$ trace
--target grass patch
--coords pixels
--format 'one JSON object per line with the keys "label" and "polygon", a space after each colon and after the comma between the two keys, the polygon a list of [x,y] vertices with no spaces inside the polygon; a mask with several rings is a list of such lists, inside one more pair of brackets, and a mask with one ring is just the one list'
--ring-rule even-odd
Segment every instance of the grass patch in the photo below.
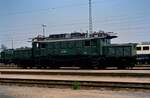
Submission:
{"label": "grass patch", "polygon": [[75,90],[79,90],[80,88],[80,82],[78,81],[74,81],[72,85],[72,89]]}

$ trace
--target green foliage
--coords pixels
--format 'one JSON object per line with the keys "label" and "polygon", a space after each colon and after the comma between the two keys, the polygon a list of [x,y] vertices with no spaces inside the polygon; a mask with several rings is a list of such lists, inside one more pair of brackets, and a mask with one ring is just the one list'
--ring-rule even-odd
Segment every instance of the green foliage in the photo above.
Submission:
{"label": "green foliage", "polygon": [[81,89],[80,88],[80,82],[78,81],[74,81],[72,87],[72,89],[77,90]]}

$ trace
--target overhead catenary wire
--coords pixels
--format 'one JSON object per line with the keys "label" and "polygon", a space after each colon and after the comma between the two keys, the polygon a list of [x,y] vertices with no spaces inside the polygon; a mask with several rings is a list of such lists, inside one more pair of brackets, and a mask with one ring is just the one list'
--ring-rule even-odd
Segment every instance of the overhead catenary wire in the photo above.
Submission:
{"label": "overhead catenary wire", "polygon": [[[100,22],[95,24],[97,25],[99,24],[103,26],[109,25],[113,25],[111,24],[116,25],[121,25],[125,27],[119,28],[115,28],[111,27],[114,29],[125,30],[133,30],[137,29],[139,30],[148,29],[148,27],[142,28],[139,27],[143,24],[150,24],[148,23],[144,23],[142,20],[146,20],[142,17],[142,14],[137,14],[136,17],[138,18],[133,19],[137,21],[141,20],[140,21],[141,22],[143,22],[142,24],[138,24],[134,27],[129,27],[132,25],[129,25],[128,20],[130,19],[128,19],[129,17],[132,22],[133,20],[131,18],[131,16],[127,17],[125,16],[127,15],[121,15],[123,16],[118,15],[117,17],[117,15],[112,18],[111,16],[107,18],[106,16],[106,20],[96,20],[96,22]],[[55,24],[57,25],[48,25],[48,27],[52,28],[50,29],[55,31],[54,32],[58,30],[66,29],[72,27],[70,26],[83,25],[86,27],[89,27],[87,26],[88,22],[84,22],[82,23],[71,23],[59,25]],[[7,32],[9,31],[13,31],[18,32],[18,33],[19,34],[14,36],[16,37],[19,36],[23,36],[21,35],[25,33],[23,32],[24,33],[19,32],[18,31],[18,28],[14,29],[14,30],[9,29],[11,30],[6,30]],[[37,29],[39,27],[38,24],[34,27],[36,28],[32,27],[29,26],[29,30],[32,29]],[[21,29],[19,28],[21,31],[22,30],[27,28],[25,27],[21,28]],[[82,6],[82,5],[83,4],[79,5]],[[86,3],[85,5],[87,5]],[[139,18],[137,17],[139,16]]]}
{"label": "overhead catenary wire", "polygon": [[[112,24],[117,24],[128,23],[129,20],[135,22],[143,22],[143,20],[147,20],[149,17],[146,19],[141,16],[136,16],[130,17],[126,16],[128,17],[119,17],[121,18],[117,17],[113,17],[117,19],[113,19],[111,15],[110,18],[108,16],[106,19],[102,20],[96,20],[93,22],[97,24],[98,21],[98,24],[105,24],[103,25],[107,24],[105,25],[109,24],[107,25]],[[88,22],[73,22],[75,23],[71,23],[59,24],[61,25],[56,24],[48,25],[48,27],[55,28],[64,27],[65,26],[69,26],[83,24],[88,24]],[[31,25],[23,26],[23,28],[17,28],[19,29],[13,28],[9,29],[5,30],[7,29],[3,30],[0,30],[1,32],[10,31],[19,30],[28,29],[26,28],[30,29],[34,29],[35,28],[36,29],[40,27],[40,25],[38,24],[35,24]],[[146,24],[148,24],[147,22]]]}
{"label": "overhead catenary wire", "polygon": [[[104,20],[104,22],[107,22],[112,21],[108,19],[111,17],[113,17],[111,16],[107,19],[109,20],[105,19],[107,20]],[[123,15],[123,19],[124,17],[125,16],[127,15]],[[52,27],[54,26],[50,26],[48,27]],[[113,16],[115,17],[116,17],[118,16]],[[120,18],[120,16],[117,17]],[[140,15],[142,15],[141,13]],[[39,25],[38,23],[37,25]],[[96,3],[97,3],[97,2],[96,1]],[[56,8],[57,8],[57,7],[56,6]],[[107,17],[106,16],[106,18],[107,18]],[[122,18],[122,17],[121,16],[121,18]],[[116,21],[116,20],[115,19],[115,21]],[[101,22],[102,24],[102,21]],[[36,25],[36,24],[35,23],[35,25]],[[18,26],[17,25],[17,27],[18,27]],[[11,30],[10,29],[10,31],[11,31]]]}

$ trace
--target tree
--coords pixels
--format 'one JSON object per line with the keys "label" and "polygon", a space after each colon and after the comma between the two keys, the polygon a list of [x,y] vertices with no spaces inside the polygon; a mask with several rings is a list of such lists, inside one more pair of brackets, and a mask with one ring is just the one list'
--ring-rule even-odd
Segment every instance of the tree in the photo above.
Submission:
{"label": "tree", "polygon": [[8,48],[3,44],[1,44],[1,48],[2,50],[6,50]]}

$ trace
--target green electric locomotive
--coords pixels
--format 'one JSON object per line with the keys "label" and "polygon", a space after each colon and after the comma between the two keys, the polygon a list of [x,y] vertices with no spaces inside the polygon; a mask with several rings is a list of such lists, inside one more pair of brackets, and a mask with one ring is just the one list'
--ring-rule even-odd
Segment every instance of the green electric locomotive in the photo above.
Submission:
{"label": "green electric locomotive", "polygon": [[99,32],[95,32],[92,34],[83,33],[77,32],[69,34],[58,34],[50,35],[49,37],[45,37],[39,36],[37,37],[32,40],[32,45],[34,62],[39,65],[46,66],[44,67],[49,66],[52,68],[56,68],[69,66],[70,67],[75,66],[83,68],[98,68],[115,67],[121,68],[130,67],[134,65],[136,52],[135,48],[135,44],[128,44],[112,45],[110,40],[117,37],[115,33],[111,32],[107,32],[107,33],[101,31]]}

